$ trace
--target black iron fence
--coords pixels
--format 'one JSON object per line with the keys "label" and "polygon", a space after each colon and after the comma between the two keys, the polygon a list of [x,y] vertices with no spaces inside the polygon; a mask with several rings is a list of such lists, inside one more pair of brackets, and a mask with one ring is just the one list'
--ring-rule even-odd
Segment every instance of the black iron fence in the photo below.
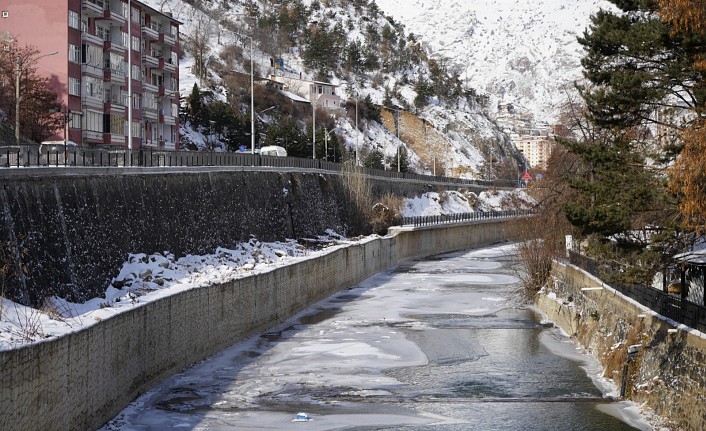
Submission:
{"label": "black iron fence", "polygon": [[[636,285],[626,286],[611,282],[611,287],[628,297],[664,316],[677,322],[698,330],[706,333],[706,307],[692,302],[684,298],[648,286]],[[580,268],[599,278],[604,277],[609,268],[592,259],[570,250],[568,262]]]}
{"label": "black iron fence", "polygon": [[[257,154],[230,152],[212,152],[166,151],[151,149],[128,150],[124,148],[89,148],[56,144],[52,146],[8,146],[0,147],[0,168],[55,167],[65,166],[78,167],[190,167],[213,166],[245,166],[317,169],[331,171],[341,171],[342,164],[318,159],[310,159],[291,157],[264,156]],[[371,176],[452,184],[504,187],[516,187],[516,179],[487,181],[483,180],[473,180],[364,168],[362,172]]]}
{"label": "black iron fence", "polygon": [[403,218],[401,224],[406,226],[409,225],[417,227],[469,221],[505,218],[513,218],[529,216],[534,213],[530,210],[506,210],[502,211],[494,211],[482,212],[482,211],[467,213],[460,213],[445,215],[406,217]]}

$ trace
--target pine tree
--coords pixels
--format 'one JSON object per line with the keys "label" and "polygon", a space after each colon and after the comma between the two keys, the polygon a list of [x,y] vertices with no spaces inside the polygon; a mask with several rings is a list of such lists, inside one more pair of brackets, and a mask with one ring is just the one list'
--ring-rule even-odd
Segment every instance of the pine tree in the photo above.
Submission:
{"label": "pine tree", "polygon": [[592,25],[579,40],[588,53],[582,61],[585,76],[592,84],[580,88],[592,118],[596,124],[607,127],[627,127],[654,121],[653,113],[669,107],[675,108],[703,106],[706,101],[705,72],[694,67],[701,55],[706,49],[706,38],[700,33],[677,34],[669,23],[660,19],[656,2],[649,0],[611,0],[621,11],[616,13],[602,10],[592,17]]}
{"label": "pine tree", "polygon": [[373,169],[380,169],[380,170],[384,169],[384,157],[382,153],[378,150],[372,150],[365,158],[363,164],[365,167]]}

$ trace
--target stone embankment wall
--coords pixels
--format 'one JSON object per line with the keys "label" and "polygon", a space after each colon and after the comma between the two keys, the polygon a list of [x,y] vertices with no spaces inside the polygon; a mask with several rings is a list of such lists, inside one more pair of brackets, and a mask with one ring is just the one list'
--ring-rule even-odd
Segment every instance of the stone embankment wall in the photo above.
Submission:
{"label": "stone embankment wall", "polygon": [[[0,192],[0,207],[2,214],[0,245],[6,242],[18,245],[26,273],[15,271],[21,275],[4,281],[4,293],[24,304],[39,305],[43,297],[55,295],[78,302],[101,295],[130,253],[154,253],[168,251],[176,255],[213,253],[217,247],[225,247],[253,236],[264,241],[314,237],[329,229],[352,236],[361,233],[353,231],[356,217],[347,201],[341,176],[330,173],[285,171],[287,172],[202,168],[163,169],[48,168],[3,171]],[[384,179],[373,179],[373,193],[378,196],[390,192],[401,197],[412,197],[436,187],[425,183]]]}
{"label": "stone embankment wall", "polygon": [[438,228],[396,228],[387,236],[335,250],[325,255],[224,284],[198,288],[145,304],[67,336],[8,351],[0,351],[0,430],[83,430],[96,429],[120,412],[129,402],[162,380],[184,368],[254,334],[272,327],[311,305],[378,272],[393,266],[402,260],[492,244],[506,240],[505,221],[486,221],[478,223],[450,225]]}
{"label": "stone embankment wall", "polygon": [[[658,415],[668,419],[671,429],[700,431],[706,428],[706,339],[697,332],[684,327],[676,327],[628,298],[623,296],[591,275],[573,266],[555,262],[552,274],[554,284],[537,300],[537,306],[555,323],[580,343],[604,365],[606,377],[613,379],[620,389],[623,382],[623,370],[629,346],[639,346],[639,351],[631,356],[625,380],[625,396],[639,404],[644,404]],[[602,287],[602,289],[586,290],[582,289]]]}

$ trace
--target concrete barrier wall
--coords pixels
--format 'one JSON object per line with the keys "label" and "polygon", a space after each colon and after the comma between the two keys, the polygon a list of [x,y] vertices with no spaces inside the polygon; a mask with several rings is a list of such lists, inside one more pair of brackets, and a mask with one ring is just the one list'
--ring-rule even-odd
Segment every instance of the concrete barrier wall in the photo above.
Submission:
{"label": "concrete barrier wall", "polygon": [[0,353],[0,430],[73,430],[96,429],[120,412],[129,402],[170,375],[235,343],[278,324],[300,311],[340,290],[351,286],[406,259],[489,245],[505,240],[504,221],[487,221],[478,223],[419,229],[398,228],[389,236],[335,250],[330,253],[261,274],[222,284],[195,289],[142,305],[68,336]]}
{"label": "concrete barrier wall", "polygon": [[[689,328],[674,326],[672,322],[646,311],[640,306],[584,271],[571,265],[555,263],[552,272],[554,283],[537,301],[537,306],[558,326],[573,337],[604,365],[606,377],[613,379],[620,388],[623,381],[623,369],[627,356],[627,350],[630,345],[640,345],[640,350],[631,359],[625,379],[626,397],[668,419],[670,429],[701,431],[706,428],[706,374],[702,371],[706,358],[706,339],[698,334],[689,332]],[[582,288],[594,288],[602,285],[602,290],[581,291]],[[547,297],[552,291],[558,299]]]}

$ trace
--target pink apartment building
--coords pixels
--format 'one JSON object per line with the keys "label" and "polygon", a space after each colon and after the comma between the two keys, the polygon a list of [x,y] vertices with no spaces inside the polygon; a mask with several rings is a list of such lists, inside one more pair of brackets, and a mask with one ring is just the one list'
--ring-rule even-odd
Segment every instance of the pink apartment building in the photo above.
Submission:
{"label": "pink apartment building", "polygon": [[[39,73],[49,76],[53,87],[66,110],[67,130],[57,130],[53,139],[62,140],[65,132],[68,139],[82,145],[108,145],[137,148],[178,149],[179,133],[178,107],[179,103],[179,21],[138,1],[132,0],[1,0],[0,5],[0,40],[14,39],[22,46],[31,45],[42,54],[58,51],[58,54],[39,58],[35,64]],[[131,86],[127,80],[132,77]]]}

